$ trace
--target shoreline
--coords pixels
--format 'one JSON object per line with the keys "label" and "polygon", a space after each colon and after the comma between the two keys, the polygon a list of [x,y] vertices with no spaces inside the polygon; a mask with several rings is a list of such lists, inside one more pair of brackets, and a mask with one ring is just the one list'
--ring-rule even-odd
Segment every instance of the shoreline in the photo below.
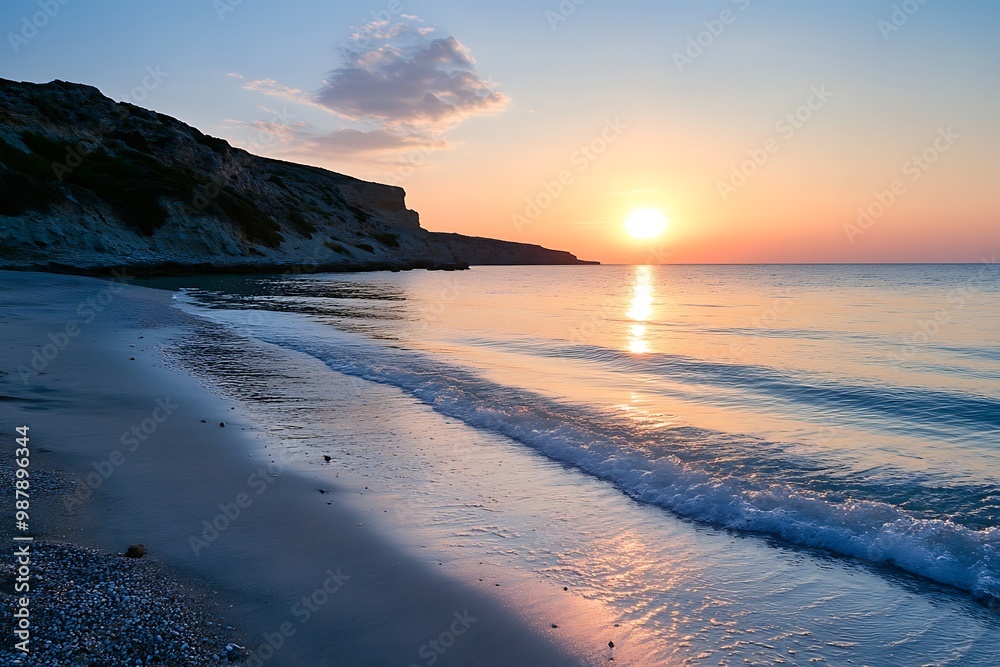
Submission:
{"label": "shoreline", "polygon": [[376,261],[353,263],[326,263],[316,262],[240,264],[224,265],[207,263],[187,264],[169,261],[134,265],[124,264],[99,264],[82,266],[54,263],[13,266],[0,266],[0,271],[39,273],[85,277],[112,278],[119,282],[128,283],[141,278],[162,278],[207,275],[247,275],[339,273],[367,273],[383,271],[410,271],[417,270],[440,271],[461,271],[470,269],[471,265],[466,262],[438,262],[427,260],[416,260],[408,262]]}
{"label": "shoreline", "polygon": [[[269,644],[277,650],[259,652],[261,665],[365,664],[477,664],[583,664],[582,660],[526,626],[500,597],[476,591],[431,569],[363,525],[355,511],[324,501],[316,486],[328,484],[269,459],[253,426],[234,404],[210,393],[193,378],[163,367],[160,349],[185,326],[185,315],[171,306],[169,292],[50,274],[5,273],[1,310],[7,335],[2,354],[4,392],[13,408],[6,429],[23,420],[32,428],[35,468],[67,472],[91,490],[84,502],[80,492],[49,500],[41,518],[45,539],[70,542],[114,554],[137,542],[146,545],[149,559],[195,589],[210,591],[224,611],[224,620],[251,638],[247,651]],[[438,655],[427,641],[450,634],[448,650]],[[51,344],[52,358],[31,366],[34,351]],[[26,381],[18,368],[37,370]]]}

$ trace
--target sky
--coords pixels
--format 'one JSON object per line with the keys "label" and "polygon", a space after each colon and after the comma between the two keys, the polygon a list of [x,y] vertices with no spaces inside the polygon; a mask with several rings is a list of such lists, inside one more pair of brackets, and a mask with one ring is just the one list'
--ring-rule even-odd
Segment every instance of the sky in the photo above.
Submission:
{"label": "sky", "polygon": [[[632,0],[509,0],[503,3],[413,0],[340,3],[316,0],[173,0],[169,3],[65,0],[6,0],[0,7],[0,77],[37,82],[59,79],[94,85],[107,95],[165,113],[257,154],[315,165],[364,179],[402,186],[425,228],[546,245],[607,263],[983,262],[1000,252],[1000,40],[1000,3],[983,0],[722,0],[675,2]],[[653,211],[668,223],[661,234],[643,240],[626,232],[626,222],[636,211]]]}

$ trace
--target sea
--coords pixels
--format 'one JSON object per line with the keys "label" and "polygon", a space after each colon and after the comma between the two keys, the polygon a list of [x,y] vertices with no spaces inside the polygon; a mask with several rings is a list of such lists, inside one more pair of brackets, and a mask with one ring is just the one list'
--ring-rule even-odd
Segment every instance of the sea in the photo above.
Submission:
{"label": "sea", "polygon": [[176,353],[176,361],[248,404],[279,445],[298,457],[327,453],[344,476],[359,475],[392,498],[398,511],[384,514],[400,540],[452,560],[493,560],[600,604],[648,644],[649,664],[745,665],[1000,666],[1000,266],[986,260],[965,265],[712,265],[481,267],[468,270],[175,278],[149,282],[176,290],[175,304],[200,320]]}

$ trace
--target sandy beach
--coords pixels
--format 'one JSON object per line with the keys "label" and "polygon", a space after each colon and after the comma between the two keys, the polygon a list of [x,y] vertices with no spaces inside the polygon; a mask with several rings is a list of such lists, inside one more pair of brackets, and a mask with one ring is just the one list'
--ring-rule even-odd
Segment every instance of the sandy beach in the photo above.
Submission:
{"label": "sandy beach", "polygon": [[132,3],[25,0],[0,4],[9,50],[0,79],[0,628],[0,667],[525,667],[623,665],[662,667],[1000,667],[1000,210],[996,82],[1000,2],[851,2],[589,3],[241,2]]}
{"label": "sandy beach", "polygon": [[[570,665],[608,659],[597,649],[602,640],[588,635],[598,621],[587,615],[557,643],[519,610],[509,591],[519,590],[530,598],[544,598],[550,591],[481,586],[478,590],[435,567],[433,554],[418,560],[368,525],[364,515],[349,503],[331,501],[345,492],[267,449],[268,440],[235,404],[209,392],[193,378],[164,366],[161,356],[190,321],[171,305],[171,293],[88,278],[4,272],[0,302],[4,334],[0,355],[5,409],[2,426],[5,440],[12,441],[16,425],[30,426],[33,472],[47,471],[62,481],[50,491],[35,491],[33,524],[36,540],[81,545],[112,555],[141,542],[149,552],[145,559],[189,588],[193,600],[202,594],[233,642],[246,643],[245,664],[294,665]],[[574,642],[589,643],[591,656],[566,648]],[[47,628],[35,627],[35,648],[45,641]],[[63,604],[40,594],[34,605]]]}

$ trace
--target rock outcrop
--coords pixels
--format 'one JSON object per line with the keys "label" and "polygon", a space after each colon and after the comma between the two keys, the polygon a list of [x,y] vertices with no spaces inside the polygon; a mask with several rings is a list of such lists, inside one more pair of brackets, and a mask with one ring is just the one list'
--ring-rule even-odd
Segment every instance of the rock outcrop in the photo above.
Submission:
{"label": "rock outcrop", "polygon": [[130,104],[114,102],[92,86],[56,81],[44,85],[0,80],[0,268],[45,270],[100,274],[118,267],[145,274],[201,271],[350,270],[425,268],[460,268],[480,264],[583,264],[574,255],[533,245],[428,231],[420,226],[418,213],[406,208],[403,188],[367,182],[318,168],[255,156],[168,116]]}

